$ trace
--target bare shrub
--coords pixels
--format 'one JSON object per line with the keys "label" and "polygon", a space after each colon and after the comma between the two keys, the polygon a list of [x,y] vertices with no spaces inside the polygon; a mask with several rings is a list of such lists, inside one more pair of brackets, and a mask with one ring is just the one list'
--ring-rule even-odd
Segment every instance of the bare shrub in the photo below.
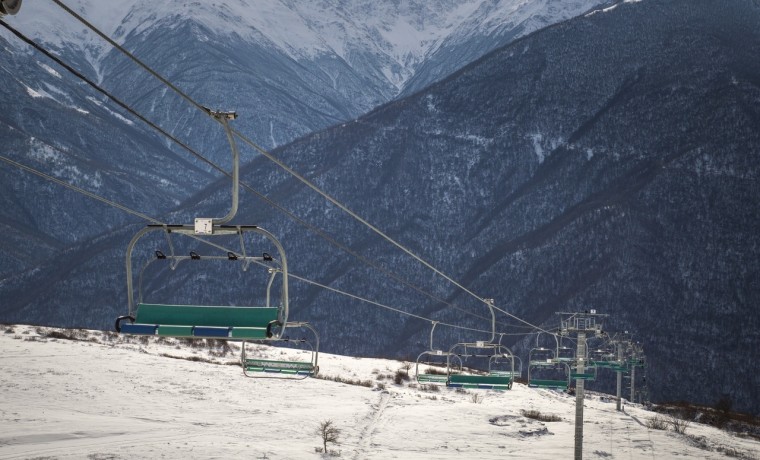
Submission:
{"label": "bare shrub", "polygon": [[440,392],[440,388],[439,385],[431,384],[420,384],[419,387],[420,391],[433,392]]}
{"label": "bare shrub", "polygon": [[398,369],[400,370],[397,370],[394,376],[394,383],[400,386],[403,382],[411,380],[407,371],[403,369]]}
{"label": "bare shrub", "polygon": [[700,449],[708,451],[713,451],[706,437],[704,436],[686,435],[689,442],[696,447]]}
{"label": "bare shrub", "polygon": [[316,435],[320,437],[323,443],[323,452],[328,453],[328,449],[327,445],[330,443],[338,445],[339,443],[339,437],[342,431],[335,426],[333,421],[328,419],[324,421],[320,422],[315,432]]}
{"label": "bare shrub", "polygon": [[352,385],[362,386],[370,388],[373,386],[373,382],[369,379],[365,380],[346,378],[339,376],[330,376],[322,374],[318,374],[313,377],[318,379],[332,381],[339,383],[347,384]]}
{"label": "bare shrub", "polygon": [[651,429],[660,430],[666,430],[668,426],[668,421],[658,415],[649,418],[646,423],[647,428]]}
{"label": "bare shrub", "polygon": [[685,434],[687,427],[691,424],[690,420],[683,419],[679,418],[671,414],[669,422],[674,432],[681,434]]}
{"label": "bare shrub", "polygon": [[38,332],[42,337],[54,339],[59,339],[77,341],[98,341],[95,339],[90,339],[88,331],[80,329],[66,330],[61,330],[47,329],[49,330],[38,329]]}
{"label": "bare shrub", "polygon": [[425,371],[426,374],[439,375],[447,375],[448,373],[446,369],[444,369],[433,367],[428,367]]}
{"label": "bare shrub", "polygon": [[543,414],[537,410],[522,410],[521,412],[524,417],[544,422],[557,422],[563,419],[557,415],[553,414]]}
{"label": "bare shrub", "polygon": [[754,460],[757,458],[749,453],[738,450],[734,448],[728,447],[719,446],[716,450],[721,453],[730,458],[736,458],[750,460]]}
{"label": "bare shrub", "polygon": [[[158,356],[169,358],[194,362],[199,362],[204,363],[215,364],[215,362],[211,360],[197,356],[180,356],[172,355],[167,353],[163,353]],[[239,363],[234,363],[235,365],[239,365]]]}

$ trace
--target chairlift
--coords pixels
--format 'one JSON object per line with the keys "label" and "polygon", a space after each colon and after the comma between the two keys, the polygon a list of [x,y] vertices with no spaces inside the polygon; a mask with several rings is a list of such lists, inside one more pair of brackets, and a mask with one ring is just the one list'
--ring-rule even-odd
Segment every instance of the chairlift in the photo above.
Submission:
{"label": "chairlift", "polygon": [[570,376],[570,380],[579,380],[592,381],[596,380],[597,374],[597,366],[592,364],[588,364],[590,365],[584,367],[584,372],[578,372],[577,369],[571,371]]}
{"label": "chairlift", "polygon": [[[433,336],[437,321],[433,321],[430,334],[430,349],[422,352],[417,358],[415,369],[415,377],[418,383],[425,384],[446,385],[449,379],[449,375],[461,373],[462,367],[462,361],[460,357],[456,355],[453,356],[456,362],[452,362],[449,353],[434,347],[433,340]],[[428,366],[424,373],[420,373],[420,364]],[[437,369],[445,369],[445,371],[437,371]]]}
{"label": "chairlift", "polygon": [[[512,378],[513,380],[522,376],[522,361],[520,357],[516,356],[509,351],[506,347],[505,349],[509,354],[494,354],[489,360],[489,375],[508,376]],[[498,344],[501,348],[501,342],[503,338],[504,334],[501,332]],[[518,361],[517,369],[514,368],[514,360]]]}
{"label": "chairlift", "polygon": [[[255,376],[260,369],[262,376],[275,376],[285,378],[301,378],[318,373],[319,336],[308,323],[289,321],[288,276],[287,260],[283,246],[271,233],[255,225],[228,225],[237,212],[239,181],[239,154],[227,121],[236,118],[234,112],[207,111],[223,125],[231,146],[233,156],[232,205],[227,215],[218,219],[196,217],[194,225],[151,224],[137,232],[128,245],[126,259],[128,313],[117,318],[115,325],[116,331],[125,334],[198,339],[242,341],[241,363],[246,376]],[[192,264],[213,261],[226,261],[239,264],[245,273],[253,262],[267,269],[266,298],[264,306],[230,306],[183,304],[176,302],[169,304],[148,303],[143,301],[143,279],[146,268],[157,261],[167,261],[172,272],[188,259]],[[177,255],[171,235],[185,236],[206,242],[211,246],[219,247],[205,239],[219,236],[236,237],[240,243],[240,253],[224,250],[223,255],[203,254],[199,251],[190,251],[189,255]],[[284,342],[305,347],[311,359],[300,361],[287,361],[253,357],[246,353],[246,341],[258,341],[264,343]],[[140,271],[137,301],[133,287],[132,258],[136,243],[147,234],[160,231],[165,234],[169,251],[155,250],[155,257],[146,263]],[[265,252],[260,256],[248,256],[243,235],[254,234],[264,238],[276,248],[277,258]],[[292,341],[284,332],[297,329],[308,331],[314,339]],[[279,302],[274,306],[269,295],[276,276],[281,276]]]}
{"label": "chairlift", "polygon": [[[540,388],[561,389],[566,390],[569,386],[570,368],[567,362],[561,362],[556,359],[556,349],[541,347],[535,347],[529,351],[528,380],[529,387]],[[560,373],[564,374],[564,378],[559,378]]]}
{"label": "chairlift", "polygon": [[[489,370],[484,374],[467,374],[463,372],[458,374],[449,374],[447,386],[455,388],[488,389],[504,390],[511,389],[514,377],[514,355],[499,343],[495,343],[495,314],[493,304],[493,299],[485,299],[491,314],[491,337],[489,341],[466,342],[455,344],[449,351],[448,365],[450,369],[450,356],[463,356],[467,358],[479,358],[486,361]],[[491,372],[492,359],[500,359],[509,362],[509,369]]]}
{"label": "chairlift", "polygon": [[599,368],[611,368],[619,366],[620,363],[618,362],[617,357],[613,349],[608,346],[603,347],[599,347],[590,351],[589,352],[589,364]]}
{"label": "chairlift", "polygon": [[511,389],[514,377],[520,373],[515,371],[515,359],[510,350],[496,343],[483,341],[471,343],[458,343],[449,351],[450,355],[457,356],[456,349],[464,349],[463,357],[479,359],[487,365],[487,371],[483,374],[450,374],[447,386],[476,389]]}
{"label": "chairlift", "polygon": [[559,362],[572,362],[576,360],[576,354],[575,350],[569,347],[565,346],[561,346],[557,348],[556,359]]}
{"label": "chairlift", "polygon": [[280,343],[289,344],[297,348],[302,356],[301,359],[275,360],[253,356],[249,357],[246,351],[246,340],[242,344],[242,357],[243,369],[245,377],[260,377],[294,379],[304,378],[318,374],[318,360],[319,338],[315,330],[307,323],[301,322],[297,323],[291,322],[286,325],[291,329],[298,328],[309,331],[316,341],[314,345],[308,338],[293,339],[288,336],[283,336],[275,340]]}

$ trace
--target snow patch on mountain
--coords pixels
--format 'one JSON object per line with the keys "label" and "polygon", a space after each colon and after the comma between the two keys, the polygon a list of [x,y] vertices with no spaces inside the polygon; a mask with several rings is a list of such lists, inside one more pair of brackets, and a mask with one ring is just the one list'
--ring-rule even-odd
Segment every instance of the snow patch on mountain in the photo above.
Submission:
{"label": "snow patch on mountain", "polygon": [[[206,41],[235,36],[247,41],[276,49],[296,61],[314,61],[324,55],[336,56],[354,67],[360,67],[368,55],[374,56],[385,78],[397,88],[401,88],[421,63],[447,43],[461,43],[476,35],[489,35],[520,25],[533,18],[540,18],[539,23],[546,24],[579,14],[597,4],[600,0],[502,0],[494,2],[479,0],[462,0],[379,2],[370,0],[314,1],[282,0],[220,0],[214,3],[173,0],[162,2],[139,0],[132,2],[109,2],[90,0],[71,0],[67,6],[118,43],[124,43],[128,36],[143,34],[156,27],[193,22],[199,25],[199,40]],[[29,2],[24,4],[23,12],[10,19],[22,32],[59,50],[72,43],[80,49],[100,80],[101,76],[100,61],[113,47],[55,4],[46,2]],[[204,36],[204,30],[210,31],[214,36]]]}

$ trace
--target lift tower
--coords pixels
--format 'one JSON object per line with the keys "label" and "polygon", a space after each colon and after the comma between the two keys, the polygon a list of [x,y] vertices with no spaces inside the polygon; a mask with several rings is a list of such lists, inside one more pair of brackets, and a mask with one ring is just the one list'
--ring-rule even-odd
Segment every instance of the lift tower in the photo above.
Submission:
{"label": "lift tower", "polygon": [[602,336],[602,324],[598,320],[608,315],[597,314],[595,310],[590,310],[580,313],[569,313],[557,312],[561,315],[560,332],[561,336],[577,335],[577,344],[575,372],[570,376],[575,379],[576,403],[575,430],[575,439],[574,460],[582,460],[583,428],[584,384],[587,375],[585,371],[587,356],[586,344],[587,334]]}

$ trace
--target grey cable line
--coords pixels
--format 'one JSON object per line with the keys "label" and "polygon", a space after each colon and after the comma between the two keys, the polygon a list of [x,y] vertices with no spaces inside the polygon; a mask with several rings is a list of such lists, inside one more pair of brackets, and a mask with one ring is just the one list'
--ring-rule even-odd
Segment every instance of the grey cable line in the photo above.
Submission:
{"label": "grey cable line", "polygon": [[486,298],[482,298],[420,257],[415,254],[404,246],[397,242],[389,236],[342,204],[304,177],[289,167],[265,149],[255,143],[237,130],[232,129],[233,133],[250,146],[279,166],[291,175],[336,206],[389,242],[427,267],[468,294],[477,299],[486,305],[534,329],[548,333],[555,334],[535,325],[489,303]]}
{"label": "grey cable line", "polygon": [[80,15],[71,9],[60,0],[51,0],[61,8],[91,30],[112,46],[128,57],[134,62],[152,75],[171,89],[194,106],[213,119],[210,115],[205,107],[198,103],[168,80],[159,74],[136,57],[85,19]]}
{"label": "grey cable line", "polygon": [[426,318],[416,314],[407,312],[399,309],[382,304],[378,302],[368,300],[326,285],[289,273],[289,276],[303,282],[317,286],[321,288],[347,296],[351,298],[363,301],[382,308],[433,323],[463,330],[478,332],[489,334],[492,332],[463,326],[459,326]]}
{"label": "grey cable line", "polygon": [[[154,224],[164,225],[164,223],[154,218],[113,201],[105,198],[42,172],[31,167],[24,165],[2,155],[0,155],[0,160],[27,172],[34,174],[42,178],[62,186],[73,191],[140,218],[148,221]],[[334,288],[319,283],[294,274],[288,274],[296,279],[357,300],[390,310],[395,312],[427,321],[432,323],[434,320],[399,309],[392,307]],[[216,248],[226,252],[236,252],[222,246],[202,238],[197,237],[193,235],[188,236]],[[449,327],[465,330],[486,333],[492,332],[446,323],[436,322]]]}
{"label": "grey cable line", "polygon": [[25,171],[31,173],[62,186],[113,207],[145,220],[147,220],[155,224],[161,224],[161,222],[151,217],[110,200],[54,177],[35,169],[17,162],[0,154],[0,160]]}
{"label": "grey cable line", "polygon": [[224,170],[184,143],[157,125],[146,118],[106,90],[66,63],[57,56],[51,53],[32,40],[27,37],[1,19],[0,24],[21,40],[34,48],[80,79],[118,105],[157,131],[185,149],[197,158],[220,172],[227,173]]}
{"label": "grey cable line", "polygon": [[[463,291],[481,302],[530,327],[547,333],[551,333],[538,326],[531,323],[489,303],[485,298],[479,296],[435,267],[431,264],[402,245],[329,195],[307,179],[289,167],[265,149],[258,145],[238,131],[233,129],[233,133],[250,146],[274,163],[326,199],[393,245]],[[216,121],[202,105],[198,103],[165,78],[152,69],[85,19],[65,5],[61,0],[51,0],[56,4],[110,44],[128,57],[191,104]]]}

